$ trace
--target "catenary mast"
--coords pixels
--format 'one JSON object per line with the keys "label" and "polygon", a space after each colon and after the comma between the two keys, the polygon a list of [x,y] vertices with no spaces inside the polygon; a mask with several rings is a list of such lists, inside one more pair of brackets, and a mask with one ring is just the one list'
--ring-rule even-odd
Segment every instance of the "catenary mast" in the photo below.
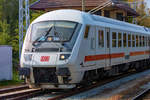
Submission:
{"label": "catenary mast", "polygon": [[[30,23],[29,8],[29,0],[19,0],[19,59],[21,55],[22,45],[23,47],[23,41],[24,35],[26,32]],[[25,22],[25,27],[24,24],[24,20]]]}

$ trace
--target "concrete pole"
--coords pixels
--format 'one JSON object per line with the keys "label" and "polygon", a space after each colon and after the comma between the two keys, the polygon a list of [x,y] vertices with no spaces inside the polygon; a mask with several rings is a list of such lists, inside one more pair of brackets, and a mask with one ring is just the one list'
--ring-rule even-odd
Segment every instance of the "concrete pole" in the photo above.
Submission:
{"label": "concrete pole", "polygon": [[85,11],[85,0],[82,0],[82,11]]}

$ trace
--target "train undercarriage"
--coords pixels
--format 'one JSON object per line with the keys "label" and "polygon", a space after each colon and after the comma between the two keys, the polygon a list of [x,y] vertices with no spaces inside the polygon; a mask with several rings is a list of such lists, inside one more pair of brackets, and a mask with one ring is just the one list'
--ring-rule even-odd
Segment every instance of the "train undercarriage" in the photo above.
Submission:
{"label": "train undercarriage", "polygon": [[149,69],[150,67],[150,59],[147,59],[143,60],[132,62],[122,64],[118,65],[112,66],[111,67],[106,69],[107,68],[103,68],[92,70],[86,71],[83,78],[82,83],[83,84],[87,84],[88,82],[88,84],[93,82],[94,81],[100,81],[100,80],[105,78],[106,77],[114,76],[117,75],[125,73],[129,71],[133,71],[133,70],[137,72],[144,71],[142,70]]}
{"label": "train undercarriage", "polygon": [[102,68],[93,70],[89,70],[84,73],[84,76],[81,82],[79,83],[73,84],[69,84],[69,77],[66,76],[68,75],[69,76],[68,72],[65,73],[67,74],[63,77],[62,82],[64,84],[60,84],[58,80],[59,77],[57,75],[56,68],[33,68],[33,72],[34,82],[33,84],[30,80],[30,72],[25,71],[27,72],[25,73],[29,75],[26,75],[26,79],[25,79],[27,84],[29,84],[29,87],[32,88],[39,88],[58,89],[62,88],[67,89],[71,89],[77,87],[75,86],[84,85],[88,85],[95,81],[99,81],[107,77],[118,75],[124,73],[128,73],[126,72],[134,70],[138,72],[143,70],[148,69],[150,68],[150,60],[148,59],[144,59],[146,60],[143,60],[132,62],[127,63],[118,65],[112,66],[108,68]]}

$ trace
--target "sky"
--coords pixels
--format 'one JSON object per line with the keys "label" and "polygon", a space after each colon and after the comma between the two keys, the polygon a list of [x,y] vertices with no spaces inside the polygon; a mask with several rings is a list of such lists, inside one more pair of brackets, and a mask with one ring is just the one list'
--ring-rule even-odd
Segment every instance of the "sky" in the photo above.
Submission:
{"label": "sky", "polygon": [[147,5],[150,9],[150,0],[145,0],[147,4]]}

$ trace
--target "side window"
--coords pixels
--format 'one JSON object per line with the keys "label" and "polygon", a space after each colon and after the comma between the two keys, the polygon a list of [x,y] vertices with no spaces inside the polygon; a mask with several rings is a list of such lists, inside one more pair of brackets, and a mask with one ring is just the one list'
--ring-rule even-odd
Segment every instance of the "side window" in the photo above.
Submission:
{"label": "side window", "polygon": [[143,48],[145,45],[145,36],[143,36]]}
{"label": "side window", "polygon": [[108,31],[107,33],[107,48],[109,48],[110,44],[110,35]]}
{"label": "side window", "polygon": [[117,40],[116,42],[117,36],[116,32],[112,32],[112,47],[116,47],[116,46]]}
{"label": "side window", "polygon": [[116,19],[121,20],[119,21],[123,21],[124,20],[123,13],[116,13]]}
{"label": "side window", "polygon": [[149,46],[148,39],[148,37],[146,37],[147,46]]}
{"label": "side window", "polygon": [[148,38],[149,44],[150,47],[150,37]]}
{"label": "side window", "polygon": [[124,33],[123,36],[123,43],[124,47],[127,47],[127,40],[126,33]]}
{"label": "side window", "polygon": [[89,31],[90,27],[88,24],[85,29],[85,31],[84,38],[88,38]]}
{"label": "side window", "polygon": [[104,16],[106,17],[110,17],[110,11],[106,10],[104,10]]}
{"label": "side window", "polygon": [[141,48],[142,46],[142,36],[139,36],[140,46]]}
{"label": "side window", "polygon": [[148,46],[150,46],[149,37],[147,37]]}
{"label": "side window", "polygon": [[131,34],[128,34],[128,47],[131,47]]}
{"label": "side window", "polygon": [[98,41],[99,47],[104,47],[104,31],[103,30],[99,30],[98,33]]}
{"label": "side window", "polygon": [[147,46],[149,46],[149,37],[147,37]]}
{"label": "side window", "polygon": [[149,36],[147,42],[148,40],[148,46],[150,46],[150,42],[149,39],[150,39]]}
{"label": "side window", "polygon": [[139,47],[139,39],[137,34],[136,37],[136,47]]}
{"label": "side window", "polygon": [[122,34],[120,33],[118,33],[118,47],[122,47]]}
{"label": "side window", "polygon": [[135,47],[135,35],[132,35],[132,47]]}
{"label": "side window", "polygon": [[145,35],[145,47],[147,47],[147,37]]}

